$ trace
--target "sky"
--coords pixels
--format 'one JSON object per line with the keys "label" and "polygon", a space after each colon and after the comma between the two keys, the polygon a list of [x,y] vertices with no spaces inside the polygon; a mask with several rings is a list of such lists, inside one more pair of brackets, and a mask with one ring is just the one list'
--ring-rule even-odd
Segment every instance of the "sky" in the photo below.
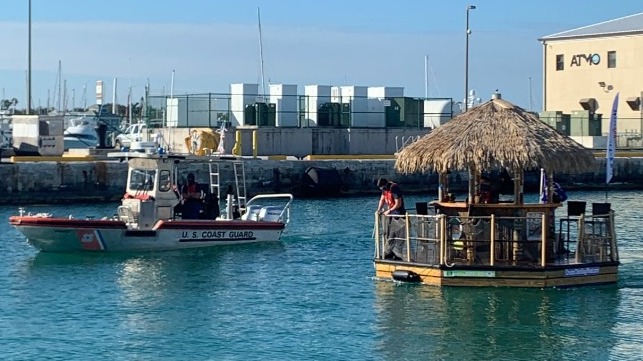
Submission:
{"label": "sky", "polygon": [[[125,103],[130,88],[134,99],[139,99],[148,80],[152,95],[169,94],[174,70],[174,94],[228,93],[230,83],[261,83],[261,73],[257,8],[260,12],[265,84],[298,84],[300,94],[306,84],[405,87],[405,96],[424,97],[427,89],[429,97],[448,97],[460,102],[464,97],[466,18],[468,4],[477,6],[469,14],[469,86],[485,102],[497,88],[503,97],[527,109],[540,110],[542,106],[542,46],[538,40],[542,36],[643,12],[643,2],[634,0],[607,1],[603,0],[471,0],[397,0],[271,0],[116,0],[104,1],[72,0],[32,0],[32,107],[55,104],[59,61],[61,65],[61,76],[67,87],[68,105],[95,104],[95,82],[104,80],[105,102],[111,102],[113,78],[118,78],[117,99]],[[18,98],[18,108],[25,108],[28,30],[28,0],[4,0],[0,5],[0,30],[3,48],[0,54],[0,98]],[[425,56],[428,60],[428,83],[425,78]]]}

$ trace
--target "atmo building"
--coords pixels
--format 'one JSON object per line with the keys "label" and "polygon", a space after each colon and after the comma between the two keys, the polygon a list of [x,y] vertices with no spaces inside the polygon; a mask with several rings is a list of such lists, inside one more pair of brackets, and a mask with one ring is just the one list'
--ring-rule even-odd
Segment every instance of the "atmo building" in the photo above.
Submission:
{"label": "atmo building", "polygon": [[[608,124],[615,95],[619,92],[618,113],[618,133],[641,133],[643,126],[643,110],[641,104],[643,93],[643,13],[620,18],[546,36],[539,39],[543,45],[543,113],[559,113],[571,115],[570,135],[605,135],[608,131]],[[582,126],[584,134],[574,134],[574,127],[580,131],[580,125],[573,119],[588,119],[587,125]],[[558,121],[564,123],[564,118]]]}

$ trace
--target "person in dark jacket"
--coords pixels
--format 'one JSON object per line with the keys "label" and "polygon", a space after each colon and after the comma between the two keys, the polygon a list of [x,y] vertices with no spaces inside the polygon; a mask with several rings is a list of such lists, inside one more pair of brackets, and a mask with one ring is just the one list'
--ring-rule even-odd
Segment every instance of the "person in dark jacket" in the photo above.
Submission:
{"label": "person in dark jacket", "polygon": [[202,195],[199,185],[195,180],[195,176],[193,173],[189,173],[187,177],[187,183],[183,185],[181,190],[182,206],[182,219],[196,219],[200,218],[200,213],[203,206]]}

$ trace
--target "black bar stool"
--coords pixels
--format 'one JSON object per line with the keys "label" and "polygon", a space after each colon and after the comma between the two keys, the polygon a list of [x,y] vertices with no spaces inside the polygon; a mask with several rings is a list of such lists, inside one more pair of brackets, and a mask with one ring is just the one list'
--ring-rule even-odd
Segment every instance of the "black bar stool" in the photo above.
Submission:
{"label": "black bar stool", "polygon": [[[569,258],[569,249],[571,224],[574,223],[578,226],[580,216],[586,212],[586,201],[567,201],[567,217],[564,217],[559,220],[559,234],[558,253],[566,253]],[[563,238],[563,227],[564,223],[566,226],[566,232]]]}

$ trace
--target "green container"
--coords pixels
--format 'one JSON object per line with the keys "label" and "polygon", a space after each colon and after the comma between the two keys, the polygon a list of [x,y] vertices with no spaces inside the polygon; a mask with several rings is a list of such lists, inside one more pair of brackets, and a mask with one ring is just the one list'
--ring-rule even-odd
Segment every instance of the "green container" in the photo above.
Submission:
{"label": "green container", "polygon": [[256,125],[257,123],[256,112],[256,108],[255,104],[250,104],[245,107],[244,112],[244,124],[247,125]]}
{"label": "green container", "polygon": [[[392,127],[411,127],[415,128],[422,127],[424,123],[423,119],[424,115],[424,101],[421,99],[406,97],[397,97],[389,99],[391,105],[387,108],[393,108],[386,111],[387,116],[386,121],[386,125]],[[389,111],[391,113],[391,117],[389,120]],[[399,120],[396,114],[399,113]]]}
{"label": "green container", "polygon": [[340,115],[339,122],[337,125],[338,127],[347,128],[351,126],[351,107],[349,103],[344,103],[342,104],[341,105],[341,110]]}
{"label": "green container", "polygon": [[385,121],[386,127],[403,127],[404,125],[401,120],[402,116],[401,115],[401,107],[397,101],[393,98],[389,100],[389,105],[385,107]]}
{"label": "green container", "polygon": [[602,127],[601,123],[602,119],[602,114],[591,113],[586,110],[574,110],[570,116],[570,136],[602,136]]}
{"label": "green container", "polygon": [[319,106],[317,113],[317,122],[318,126],[338,126],[340,123],[341,105],[338,103],[324,103]]}

